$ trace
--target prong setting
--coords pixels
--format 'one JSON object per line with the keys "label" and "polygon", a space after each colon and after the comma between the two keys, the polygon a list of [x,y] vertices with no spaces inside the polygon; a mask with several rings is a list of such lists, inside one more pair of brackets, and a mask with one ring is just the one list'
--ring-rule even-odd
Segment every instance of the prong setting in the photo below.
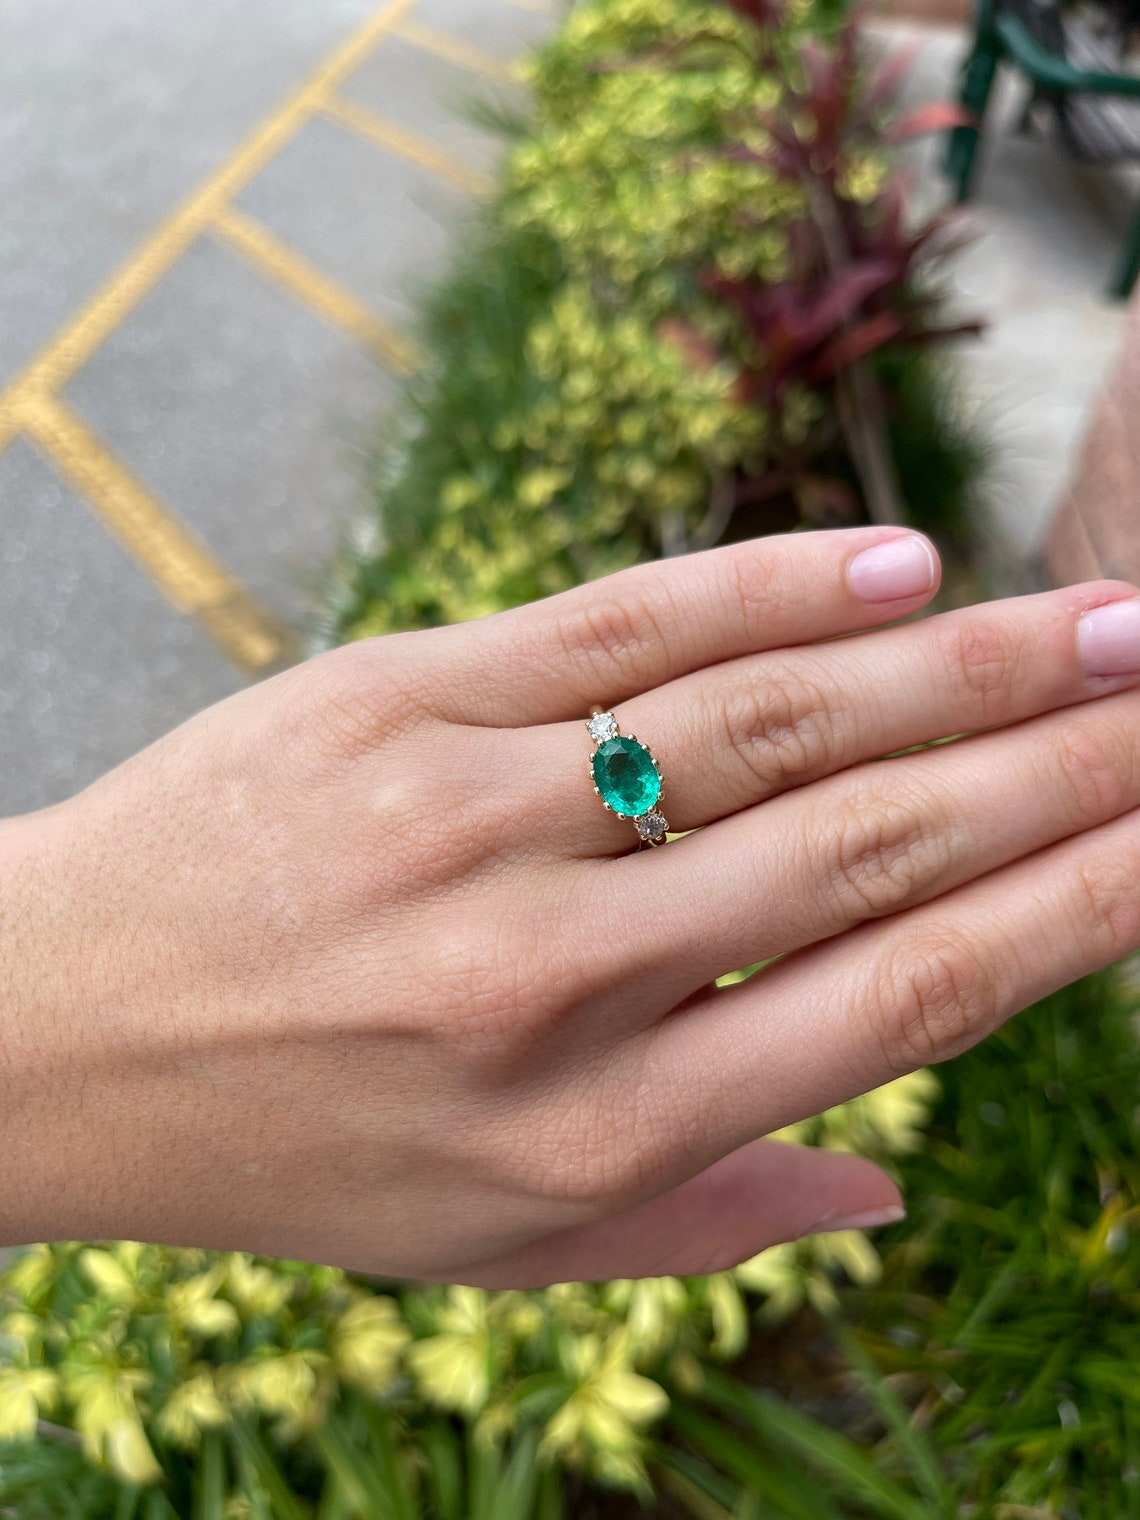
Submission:
{"label": "prong setting", "polygon": [[594,709],[586,727],[594,746],[588,765],[593,791],[607,811],[633,822],[641,847],[654,847],[666,842],[668,823],[660,808],[664,787],[660,767],[651,749],[633,734],[622,735],[615,715],[609,710]]}

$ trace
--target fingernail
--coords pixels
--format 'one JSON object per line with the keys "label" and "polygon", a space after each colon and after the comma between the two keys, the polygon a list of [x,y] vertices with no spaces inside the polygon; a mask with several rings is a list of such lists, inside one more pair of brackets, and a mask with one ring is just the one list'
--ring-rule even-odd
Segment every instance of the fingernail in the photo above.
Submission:
{"label": "fingernail", "polygon": [[905,1218],[906,1210],[902,1204],[894,1203],[883,1207],[845,1215],[826,1216],[814,1224],[808,1233],[834,1232],[855,1229],[870,1229],[896,1223]]}
{"label": "fingernail", "polygon": [[1090,610],[1079,619],[1077,631],[1079,656],[1086,674],[1096,677],[1106,677],[1140,674],[1140,597],[1134,597]]}
{"label": "fingernail", "polygon": [[855,597],[869,603],[882,603],[910,598],[930,591],[935,585],[937,574],[937,558],[928,540],[916,533],[885,541],[861,552],[852,560],[848,568],[848,583]]}

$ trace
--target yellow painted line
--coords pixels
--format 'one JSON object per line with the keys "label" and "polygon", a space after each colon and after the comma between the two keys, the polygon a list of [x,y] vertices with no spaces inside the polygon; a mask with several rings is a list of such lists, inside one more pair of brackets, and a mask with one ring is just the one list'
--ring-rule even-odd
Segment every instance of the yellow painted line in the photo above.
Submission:
{"label": "yellow painted line", "polygon": [[355,132],[378,145],[446,180],[462,191],[475,194],[488,194],[493,182],[486,176],[455,162],[424,140],[395,125],[371,110],[342,98],[331,98],[322,105],[322,113],[337,124]]}
{"label": "yellow painted line", "polygon": [[[205,229],[218,225],[228,201],[264,167],[406,13],[415,0],[388,0],[373,17],[328,58],[195,192],[150,235],[23,370],[0,393],[0,453],[22,432],[38,445],[178,609],[198,619],[236,663],[256,671],[287,657],[289,637],[174,515],[167,511],[55,395]],[[395,363],[408,364],[411,346],[378,329],[376,321],[295,257],[282,259],[280,249],[254,228],[252,242],[294,289],[361,334]],[[251,226],[228,212],[230,241],[251,243]]]}
{"label": "yellow painted line", "polygon": [[194,536],[153,498],[146,489],[71,410],[55,398],[27,397],[21,405],[21,429],[40,447],[110,531],[147,572],[177,609],[200,620],[236,663],[257,671],[284,658],[288,637],[233,578],[226,573]]}
{"label": "yellow painted line", "polygon": [[238,191],[279,151],[301,124],[362,60],[386,32],[392,31],[414,0],[392,0],[313,73],[307,82],[250,136],[226,163],[153,233],[0,396],[0,449],[19,428],[16,403],[23,394],[56,392],[72,376],[222,208],[229,197]]}
{"label": "yellow painted line", "polygon": [[412,343],[391,329],[353,295],[328,277],[249,216],[230,207],[218,213],[213,228],[260,269],[327,320],[349,332],[354,338],[372,349],[383,362],[405,374],[415,368],[416,356]]}
{"label": "yellow painted line", "polygon": [[441,31],[410,21],[402,21],[392,28],[393,34],[414,45],[460,67],[500,81],[513,81],[516,77],[513,67],[493,58],[474,47]]}

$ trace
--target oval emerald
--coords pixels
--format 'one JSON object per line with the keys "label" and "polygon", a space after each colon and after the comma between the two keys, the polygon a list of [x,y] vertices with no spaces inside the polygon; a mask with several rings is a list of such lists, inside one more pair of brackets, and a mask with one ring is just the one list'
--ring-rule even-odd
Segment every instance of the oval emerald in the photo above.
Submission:
{"label": "oval emerald", "polygon": [[654,807],[661,793],[661,777],[649,751],[633,737],[619,736],[602,743],[594,752],[592,762],[595,784],[606,806],[622,816],[637,817]]}

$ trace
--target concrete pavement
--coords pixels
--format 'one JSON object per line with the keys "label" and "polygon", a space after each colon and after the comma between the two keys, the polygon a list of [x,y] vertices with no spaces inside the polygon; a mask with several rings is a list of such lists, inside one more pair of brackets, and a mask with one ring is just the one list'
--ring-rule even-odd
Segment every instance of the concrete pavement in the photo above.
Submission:
{"label": "concrete pavement", "polygon": [[327,563],[368,497],[368,474],[384,410],[414,353],[406,337],[418,291],[442,269],[500,146],[470,122],[469,103],[515,93],[508,65],[556,22],[542,0],[207,0],[190,7],[142,7],[137,0],[7,0],[0,22],[0,799],[0,814],[59,800],[208,702],[225,695],[301,648]]}

